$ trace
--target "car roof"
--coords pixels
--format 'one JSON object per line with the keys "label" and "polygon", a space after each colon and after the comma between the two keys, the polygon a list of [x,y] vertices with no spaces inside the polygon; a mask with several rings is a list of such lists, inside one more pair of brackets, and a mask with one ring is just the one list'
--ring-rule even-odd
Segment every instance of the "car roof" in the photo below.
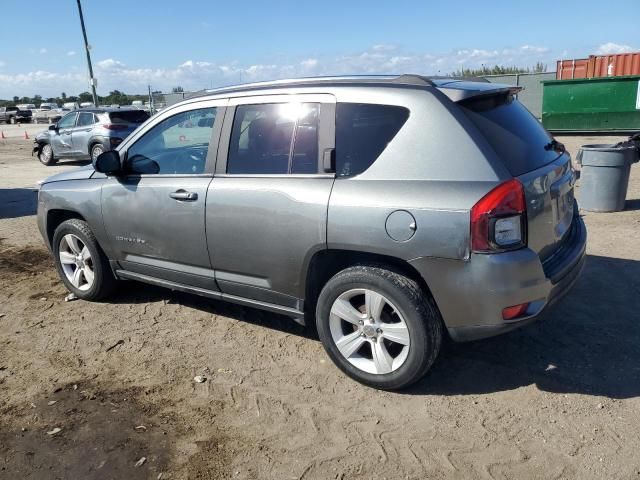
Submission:
{"label": "car roof", "polygon": [[412,74],[405,74],[401,75],[336,76],[295,78],[236,85],[207,90],[198,93],[190,98],[213,95],[229,94],[267,89],[324,86],[352,86],[356,87],[373,86],[427,88],[436,88],[454,101],[460,101],[474,96],[504,91],[514,93],[522,88],[503,84],[489,83],[486,79],[473,77],[463,78],[441,77],[434,77]]}
{"label": "car roof", "polygon": [[121,112],[131,111],[144,112],[144,110],[133,108],[119,108],[103,107],[105,108],[99,107],[93,107],[91,108],[82,108],[74,110],[74,112],[83,112],[98,113]]}

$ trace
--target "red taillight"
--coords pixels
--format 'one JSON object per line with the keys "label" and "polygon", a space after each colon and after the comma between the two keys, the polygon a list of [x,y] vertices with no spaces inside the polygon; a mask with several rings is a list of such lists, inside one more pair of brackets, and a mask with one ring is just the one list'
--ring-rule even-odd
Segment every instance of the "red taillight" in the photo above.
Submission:
{"label": "red taillight", "polygon": [[530,304],[529,302],[521,304],[512,306],[504,308],[502,314],[504,320],[512,320],[526,315],[527,310]]}
{"label": "red taillight", "polygon": [[127,125],[119,124],[103,124],[102,127],[111,130],[124,130],[128,128],[128,126]]}
{"label": "red taillight", "polygon": [[512,179],[499,185],[483,197],[471,210],[471,247],[474,252],[487,253],[522,247],[526,242],[525,236],[526,216],[526,205],[523,185],[517,179]]}

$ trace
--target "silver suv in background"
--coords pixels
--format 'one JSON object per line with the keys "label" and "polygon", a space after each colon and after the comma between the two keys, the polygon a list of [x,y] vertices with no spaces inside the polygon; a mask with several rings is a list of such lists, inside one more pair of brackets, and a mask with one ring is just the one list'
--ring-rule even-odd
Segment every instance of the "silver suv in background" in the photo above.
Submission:
{"label": "silver suv in background", "polygon": [[150,117],[147,113],[136,109],[84,109],[82,110],[69,112],[47,130],[37,135],[34,140],[33,152],[44,165],[53,165],[60,159],[95,159],[103,152],[113,149],[118,145],[142,123]]}
{"label": "silver suv in background", "polygon": [[65,286],[82,299],[95,300],[109,295],[119,279],[136,280],[314,321],[325,350],[339,368],[358,381],[382,389],[399,389],[420,379],[435,362],[444,334],[459,342],[496,335],[528,323],[568,292],[580,273],[585,259],[586,231],[574,199],[574,173],[568,153],[515,98],[516,88],[504,85],[403,75],[399,77],[344,77],[289,80],[220,89],[167,108],[126,138],[116,149],[96,157],[92,167],[55,175],[40,185],[37,222]]}

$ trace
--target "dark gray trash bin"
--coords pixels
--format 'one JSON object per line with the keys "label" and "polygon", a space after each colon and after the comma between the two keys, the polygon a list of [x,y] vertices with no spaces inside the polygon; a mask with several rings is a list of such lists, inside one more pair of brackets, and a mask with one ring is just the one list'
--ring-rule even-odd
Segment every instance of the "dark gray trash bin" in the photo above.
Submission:
{"label": "dark gray trash bin", "polygon": [[624,210],[631,165],[638,161],[638,148],[634,145],[617,145],[595,144],[582,146],[578,154],[577,159],[581,165],[580,206],[583,210],[598,212],[610,212]]}

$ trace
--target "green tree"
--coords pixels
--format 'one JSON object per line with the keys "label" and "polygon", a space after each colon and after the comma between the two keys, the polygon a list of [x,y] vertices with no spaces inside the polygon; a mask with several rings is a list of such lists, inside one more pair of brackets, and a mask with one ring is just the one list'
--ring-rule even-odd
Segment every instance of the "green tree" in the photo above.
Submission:
{"label": "green tree", "polygon": [[183,93],[184,91],[183,87],[179,86],[176,86],[172,88],[172,93]]}
{"label": "green tree", "polygon": [[454,71],[451,75],[454,77],[481,77],[491,75],[503,75],[523,73],[541,73],[547,71],[547,66],[538,61],[534,67],[525,67],[527,68],[512,66],[507,66],[495,65],[492,67],[483,66],[479,68],[468,69],[464,68]]}
{"label": "green tree", "polygon": [[91,93],[84,91],[86,92],[83,92],[78,95],[78,98],[81,103],[84,102],[91,102],[93,101],[93,97]]}
{"label": "green tree", "polygon": [[61,102],[65,102],[67,98],[67,96],[65,92],[62,92],[60,96],[60,99],[63,101]]}

